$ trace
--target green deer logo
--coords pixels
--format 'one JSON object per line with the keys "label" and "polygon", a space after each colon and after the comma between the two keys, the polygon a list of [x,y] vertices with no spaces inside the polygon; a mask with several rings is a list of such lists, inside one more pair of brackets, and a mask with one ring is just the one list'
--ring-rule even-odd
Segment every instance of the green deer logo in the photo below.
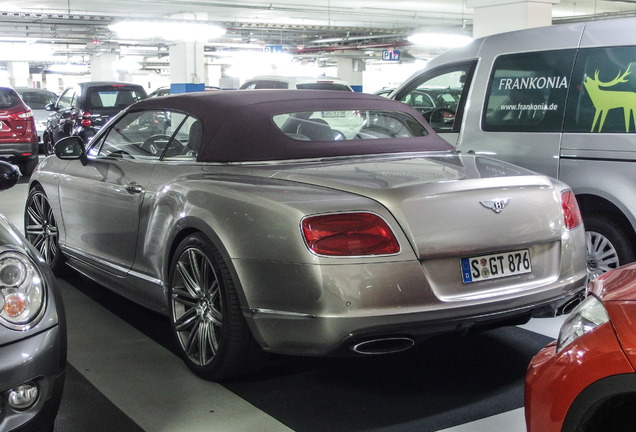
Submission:
{"label": "green deer logo", "polygon": [[629,133],[630,121],[633,117],[636,124],[635,109],[636,111],[636,93],[629,91],[604,90],[604,88],[612,87],[620,83],[625,83],[629,80],[625,79],[630,73],[631,64],[623,74],[619,69],[617,76],[613,80],[606,82],[599,81],[599,70],[596,70],[593,78],[586,76],[584,80],[584,85],[590,97],[595,108],[595,113],[591,129],[592,133],[598,121],[598,133],[602,130],[608,111],[612,109],[622,108],[624,112],[625,130]]}

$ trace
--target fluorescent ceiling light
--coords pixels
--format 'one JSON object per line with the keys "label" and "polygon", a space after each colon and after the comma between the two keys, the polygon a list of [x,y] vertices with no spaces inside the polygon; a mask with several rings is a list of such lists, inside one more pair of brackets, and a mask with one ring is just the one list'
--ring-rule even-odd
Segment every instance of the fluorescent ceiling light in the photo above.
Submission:
{"label": "fluorescent ceiling light", "polygon": [[25,43],[8,43],[0,42],[0,60],[5,61],[39,61],[37,60],[51,61],[55,59],[49,46],[37,44]]}
{"label": "fluorescent ceiling light", "polygon": [[49,67],[48,66],[48,70],[55,73],[62,73],[81,74],[86,74],[89,70],[87,65],[67,63],[64,64],[54,64]]}
{"label": "fluorescent ceiling light", "polygon": [[174,20],[160,21],[127,20],[109,25],[109,29],[123,38],[139,40],[148,39],[159,39],[173,41],[206,41],[217,38],[225,34],[225,29],[218,26],[202,22],[190,21],[178,21]]}
{"label": "fluorescent ceiling light", "polygon": [[469,44],[473,39],[466,35],[450,33],[417,33],[408,37],[408,41],[416,45],[434,48],[452,48]]}

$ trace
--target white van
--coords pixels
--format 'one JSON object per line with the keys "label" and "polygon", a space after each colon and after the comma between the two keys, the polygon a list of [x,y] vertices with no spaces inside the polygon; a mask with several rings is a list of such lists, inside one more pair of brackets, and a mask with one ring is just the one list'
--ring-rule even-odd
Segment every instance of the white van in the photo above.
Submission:
{"label": "white van", "polygon": [[274,75],[265,75],[251,78],[241,85],[239,89],[305,89],[328,90],[353,91],[347,82],[338,78],[330,77],[294,77]]}
{"label": "white van", "polygon": [[589,274],[593,276],[636,259],[636,63],[636,17],[574,24],[562,24],[495,35],[476,40],[467,46],[449,51],[430,61],[425,69],[415,74],[391,94],[392,98],[408,103],[421,111],[436,130],[462,153],[472,152],[508,161],[557,178],[569,184],[575,192],[583,214],[587,233]]}

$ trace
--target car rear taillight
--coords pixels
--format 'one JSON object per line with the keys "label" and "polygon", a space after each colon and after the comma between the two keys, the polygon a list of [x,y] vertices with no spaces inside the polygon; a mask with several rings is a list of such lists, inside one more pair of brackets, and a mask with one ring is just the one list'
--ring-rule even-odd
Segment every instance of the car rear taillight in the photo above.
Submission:
{"label": "car rear taillight", "polygon": [[30,110],[26,110],[21,112],[11,113],[8,115],[9,119],[14,120],[25,120],[33,117],[32,111]]}
{"label": "car rear taillight", "polygon": [[81,114],[81,125],[85,127],[90,127],[92,124],[91,117],[91,113],[87,111],[83,111]]}
{"label": "car rear taillight", "polygon": [[307,217],[301,221],[302,231],[306,244],[311,251],[319,255],[338,256],[385,255],[398,253],[400,249],[397,239],[385,221],[377,215],[370,213],[340,213]]}
{"label": "car rear taillight", "polygon": [[561,197],[562,206],[565,225],[567,229],[572,229],[578,227],[582,222],[582,217],[576,198],[574,194],[571,190],[567,190],[562,192]]}

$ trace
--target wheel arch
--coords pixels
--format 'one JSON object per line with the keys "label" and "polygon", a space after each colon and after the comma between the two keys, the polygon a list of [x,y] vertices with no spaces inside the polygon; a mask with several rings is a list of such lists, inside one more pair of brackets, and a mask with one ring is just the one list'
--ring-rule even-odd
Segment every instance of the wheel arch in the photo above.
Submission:
{"label": "wheel arch", "polygon": [[616,429],[608,429],[608,422],[614,419],[616,415],[623,412],[624,407],[634,412],[633,407],[636,402],[636,374],[627,374],[615,375],[598,380],[587,387],[576,397],[566,415],[561,432],[610,432]]}
{"label": "wheel arch", "polygon": [[594,215],[608,216],[621,225],[630,236],[630,242],[636,243],[636,230],[635,232],[636,221],[630,219],[627,212],[622,209],[611,201],[601,196],[590,194],[577,194],[576,197],[585,222],[586,217]]}
{"label": "wheel arch", "polygon": [[176,231],[169,237],[168,246],[165,251],[166,254],[164,260],[165,264],[162,269],[163,275],[163,280],[169,283],[169,276],[171,264],[175,257],[175,253],[180,243],[189,236],[195,234],[200,234],[209,240],[221,255],[233,279],[234,285],[243,309],[246,310],[247,306],[247,302],[240,279],[231,258],[229,253],[220,237],[210,226],[196,218],[191,217],[183,219]]}

